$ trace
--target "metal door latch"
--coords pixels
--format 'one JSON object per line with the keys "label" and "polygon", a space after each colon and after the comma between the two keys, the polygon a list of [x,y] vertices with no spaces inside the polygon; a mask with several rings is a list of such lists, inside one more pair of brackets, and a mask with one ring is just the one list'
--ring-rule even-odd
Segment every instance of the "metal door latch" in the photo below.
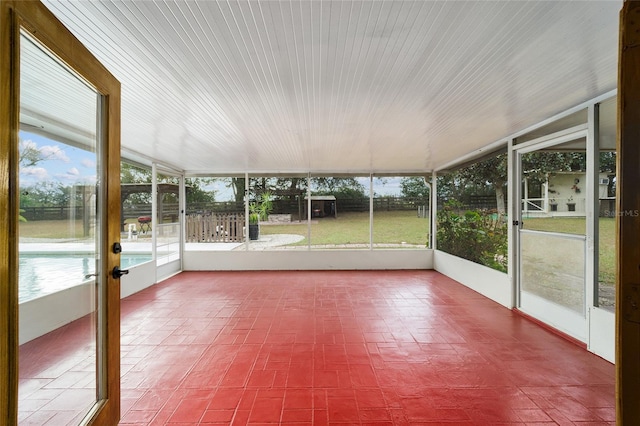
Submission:
{"label": "metal door latch", "polygon": [[112,271],[112,277],[115,279],[119,279],[120,277],[129,273],[129,270],[122,270],[118,267],[120,266],[115,266]]}

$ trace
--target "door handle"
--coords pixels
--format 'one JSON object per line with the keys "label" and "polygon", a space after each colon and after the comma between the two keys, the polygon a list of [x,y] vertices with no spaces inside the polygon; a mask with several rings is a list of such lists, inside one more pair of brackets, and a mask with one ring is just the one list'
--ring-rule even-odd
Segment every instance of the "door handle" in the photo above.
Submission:
{"label": "door handle", "polygon": [[112,276],[114,279],[118,279],[123,275],[125,275],[129,273],[129,270],[122,270],[118,267],[120,266],[115,266],[112,271]]}

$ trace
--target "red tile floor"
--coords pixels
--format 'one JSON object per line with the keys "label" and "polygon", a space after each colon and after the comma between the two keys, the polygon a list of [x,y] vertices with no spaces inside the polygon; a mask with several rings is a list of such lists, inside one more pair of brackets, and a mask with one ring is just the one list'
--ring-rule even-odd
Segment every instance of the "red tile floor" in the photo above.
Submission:
{"label": "red tile floor", "polygon": [[122,425],[288,424],[397,425],[446,424],[482,425],[505,424],[603,425],[615,423],[613,365],[434,271],[385,271],[341,272],[185,272],[122,301]]}

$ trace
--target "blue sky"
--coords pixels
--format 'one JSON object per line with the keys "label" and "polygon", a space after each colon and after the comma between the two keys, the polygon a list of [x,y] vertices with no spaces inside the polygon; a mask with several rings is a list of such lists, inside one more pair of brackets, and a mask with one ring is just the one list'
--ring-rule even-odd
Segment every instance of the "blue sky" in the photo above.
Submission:
{"label": "blue sky", "polygon": [[33,147],[39,151],[44,159],[31,167],[20,167],[20,187],[31,186],[47,181],[56,181],[66,185],[77,183],[94,183],[96,179],[96,158],[95,153],[58,142],[36,134],[20,131],[19,135],[20,141],[20,152],[27,147]]}

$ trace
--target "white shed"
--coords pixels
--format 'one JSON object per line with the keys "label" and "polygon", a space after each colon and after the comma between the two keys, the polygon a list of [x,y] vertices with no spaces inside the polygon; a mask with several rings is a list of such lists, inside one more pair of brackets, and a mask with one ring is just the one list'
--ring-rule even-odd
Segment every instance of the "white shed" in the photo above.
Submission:
{"label": "white shed", "polygon": [[[311,197],[311,216],[314,218],[319,218],[329,216],[337,217],[336,197],[332,195],[316,195]],[[305,197],[305,200],[308,200],[308,197]]]}

